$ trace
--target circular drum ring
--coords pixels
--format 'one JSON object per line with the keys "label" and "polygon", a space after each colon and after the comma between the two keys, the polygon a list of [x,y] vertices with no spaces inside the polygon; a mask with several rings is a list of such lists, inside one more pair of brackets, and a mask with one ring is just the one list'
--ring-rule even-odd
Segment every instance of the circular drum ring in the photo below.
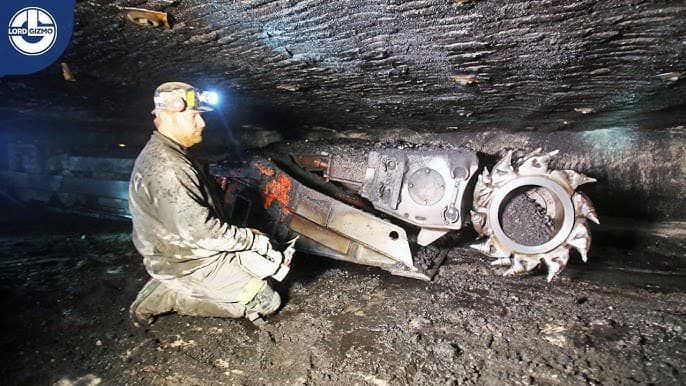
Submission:
{"label": "circular drum ring", "polygon": [[[562,244],[569,236],[573,228],[575,220],[575,210],[569,193],[560,184],[549,178],[542,176],[522,176],[508,182],[503,187],[497,188],[489,208],[488,216],[493,235],[504,248],[515,253],[528,254],[536,254],[549,252]],[[504,199],[514,190],[521,187],[530,185],[544,188],[551,192],[557,199],[561,203],[563,212],[563,219],[561,227],[554,237],[542,244],[534,246],[529,246],[517,243],[505,234],[501,226],[499,212]]]}

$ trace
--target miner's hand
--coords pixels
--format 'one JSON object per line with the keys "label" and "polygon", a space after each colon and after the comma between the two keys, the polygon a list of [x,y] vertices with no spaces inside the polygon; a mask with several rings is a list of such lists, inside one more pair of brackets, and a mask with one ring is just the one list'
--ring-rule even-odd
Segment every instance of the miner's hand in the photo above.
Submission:
{"label": "miner's hand", "polygon": [[299,239],[299,235],[288,242],[287,241],[287,246],[286,248],[283,252],[284,259],[283,264],[287,266],[290,266],[291,261],[294,254],[296,250],[295,248],[295,244],[298,239]]}

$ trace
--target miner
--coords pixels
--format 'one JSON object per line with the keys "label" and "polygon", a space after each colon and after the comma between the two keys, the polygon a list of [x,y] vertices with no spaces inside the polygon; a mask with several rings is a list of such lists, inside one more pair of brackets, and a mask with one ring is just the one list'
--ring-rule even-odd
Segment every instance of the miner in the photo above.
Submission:
{"label": "miner", "polygon": [[212,110],[215,95],[198,90],[186,83],[170,82],[159,85],[154,94],[154,122],[156,129],[135,161],[129,188],[129,204],[133,225],[133,243],[143,258],[144,265],[151,278],[140,291],[130,308],[130,314],[135,325],[152,324],[156,315],[172,312],[184,315],[237,318],[246,317],[254,321],[277,310],[280,305],[280,297],[267,282],[269,276],[281,280],[288,271],[293,250],[291,245],[283,253],[274,249],[268,237],[255,230],[235,226],[226,221],[223,210],[222,199],[212,179],[189,153],[187,149],[201,142],[205,123],[200,113]]}

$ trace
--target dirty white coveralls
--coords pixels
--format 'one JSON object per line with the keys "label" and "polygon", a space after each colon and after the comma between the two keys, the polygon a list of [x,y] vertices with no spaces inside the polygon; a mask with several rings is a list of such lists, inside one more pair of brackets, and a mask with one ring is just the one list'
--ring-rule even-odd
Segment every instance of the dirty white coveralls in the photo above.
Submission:
{"label": "dirty white coveralls", "polygon": [[155,315],[175,311],[179,314],[237,318],[256,312],[262,315],[273,313],[280,305],[280,296],[269,287],[265,279],[279,270],[282,262],[267,256],[266,250],[272,247],[265,235],[254,234],[250,229],[233,226],[224,220],[223,204],[215,184],[183,147],[159,132],[155,131],[135,162],[129,186],[129,204],[133,225],[133,243],[144,259],[145,268],[152,278],[141,291],[131,307],[133,319],[150,323]]}

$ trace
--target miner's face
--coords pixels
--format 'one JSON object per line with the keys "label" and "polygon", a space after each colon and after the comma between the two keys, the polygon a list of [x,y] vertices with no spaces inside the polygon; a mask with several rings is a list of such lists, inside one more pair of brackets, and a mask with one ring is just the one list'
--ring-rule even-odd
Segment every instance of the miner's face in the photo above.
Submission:
{"label": "miner's face", "polygon": [[163,111],[159,112],[155,122],[161,132],[166,135],[171,137],[178,143],[187,148],[202,142],[202,134],[205,124],[200,112],[192,110],[187,110],[182,112],[175,112]]}
{"label": "miner's face", "polygon": [[184,139],[185,143],[181,143],[186,147],[190,147],[203,141],[202,134],[205,124],[205,123],[199,111],[188,110],[187,111],[176,113],[176,122],[180,132],[180,137]]}

